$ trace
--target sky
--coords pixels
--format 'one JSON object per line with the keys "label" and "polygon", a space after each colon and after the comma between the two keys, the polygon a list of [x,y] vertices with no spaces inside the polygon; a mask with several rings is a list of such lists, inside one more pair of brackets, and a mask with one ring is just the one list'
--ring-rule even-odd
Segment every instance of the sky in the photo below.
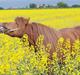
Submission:
{"label": "sky", "polygon": [[42,4],[49,4],[56,5],[57,2],[61,2],[62,1],[68,4],[68,5],[79,4],[80,4],[80,0],[0,0],[0,7],[9,8],[13,8],[11,7],[15,8],[20,7],[24,7],[31,3]]}

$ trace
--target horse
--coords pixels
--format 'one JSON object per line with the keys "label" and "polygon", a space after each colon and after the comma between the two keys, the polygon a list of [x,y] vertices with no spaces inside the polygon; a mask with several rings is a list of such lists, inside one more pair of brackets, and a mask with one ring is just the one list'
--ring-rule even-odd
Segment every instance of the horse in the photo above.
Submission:
{"label": "horse", "polygon": [[70,42],[73,43],[76,39],[80,38],[80,26],[71,28],[65,28],[58,30],[57,30],[53,28],[51,28],[45,25],[38,23],[34,22],[30,22],[30,18],[18,17],[17,17],[14,22],[5,23],[1,23],[0,26],[0,32],[2,33],[3,32],[8,35],[14,37],[19,37],[20,38],[25,34],[29,35],[28,36],[29,43],[30,45],[34,45],[35,46],[36,45],[36,41],[39,35],[44,35],[44,41],[43,42],[45,46],[49,43],[51,44],[51,48],[49,54],[50,52],[50,55],[54,54],[52,53],[56,51],[56,46],[59,38],[62,37],[66,40],[66,39],[70,39]]}

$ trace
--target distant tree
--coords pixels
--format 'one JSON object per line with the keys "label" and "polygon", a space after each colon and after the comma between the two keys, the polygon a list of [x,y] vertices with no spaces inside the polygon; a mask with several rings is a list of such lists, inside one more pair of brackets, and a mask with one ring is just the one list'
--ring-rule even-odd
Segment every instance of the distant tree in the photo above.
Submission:
{"label": "distant tree", "polygon": [[57,2],[57,7],[60,8],[64,8],[68,7],[68,4],[67,4],[63,2],[59,2],[58,4]]}
{"label": "distant tree", "polygon": [[80,7],[80,5],[76,4],[72,5],[72,7],[76,7],[74,8],[79,7]]}
{"label": "distant tree", "polygon": [[49,5],[49,4],[45,7],[48,8],[56,8],[52,5]]}
{"label": "distant tree", "polygon": [[44,8],[46,8],[46,5],[44,4],[41,6]]}
{"label": "distant tree", "polygon": [[24,7],[27,8],[28,8],[28,6]]}
{"label": "distant tree", "polygon": [[5,8],[1,7],[0,6],[0,10]]}
{"label": "distant tree", "polygon": [[31,3],[30,5],[29,3],[29,8],[37,8],[37,4],[33,3]]}

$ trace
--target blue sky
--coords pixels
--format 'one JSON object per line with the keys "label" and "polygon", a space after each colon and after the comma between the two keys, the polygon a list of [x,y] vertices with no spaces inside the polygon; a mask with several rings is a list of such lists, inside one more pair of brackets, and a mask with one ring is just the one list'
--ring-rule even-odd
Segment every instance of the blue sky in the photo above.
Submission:
{"label": "blue sky", "polygon": [[5,7],[3,8],[16,7],[24,7],[30,3],[31,3],[44,4],[42,3],[47,4],[53,4],[54,5],[58,2],[62,1],[69,4],[69,5],[76,4],[80,4],[80,0],[0,0],[0,6]]}

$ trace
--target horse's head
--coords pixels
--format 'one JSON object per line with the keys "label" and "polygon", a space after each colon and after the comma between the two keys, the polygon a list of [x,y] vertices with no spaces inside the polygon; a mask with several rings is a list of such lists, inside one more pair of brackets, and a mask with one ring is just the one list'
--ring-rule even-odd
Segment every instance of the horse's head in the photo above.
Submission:
{"label": "horse's head", "polygon": [[22,17],[17,17],[15,20],[15,22],[3,23],[0,27],[0,32],[6,33],[7,34],[11,36],[15,36],[19,37],[23,36],[24,32],[25,34],[25,29],[29,22],[30,18],[26,19]]}

